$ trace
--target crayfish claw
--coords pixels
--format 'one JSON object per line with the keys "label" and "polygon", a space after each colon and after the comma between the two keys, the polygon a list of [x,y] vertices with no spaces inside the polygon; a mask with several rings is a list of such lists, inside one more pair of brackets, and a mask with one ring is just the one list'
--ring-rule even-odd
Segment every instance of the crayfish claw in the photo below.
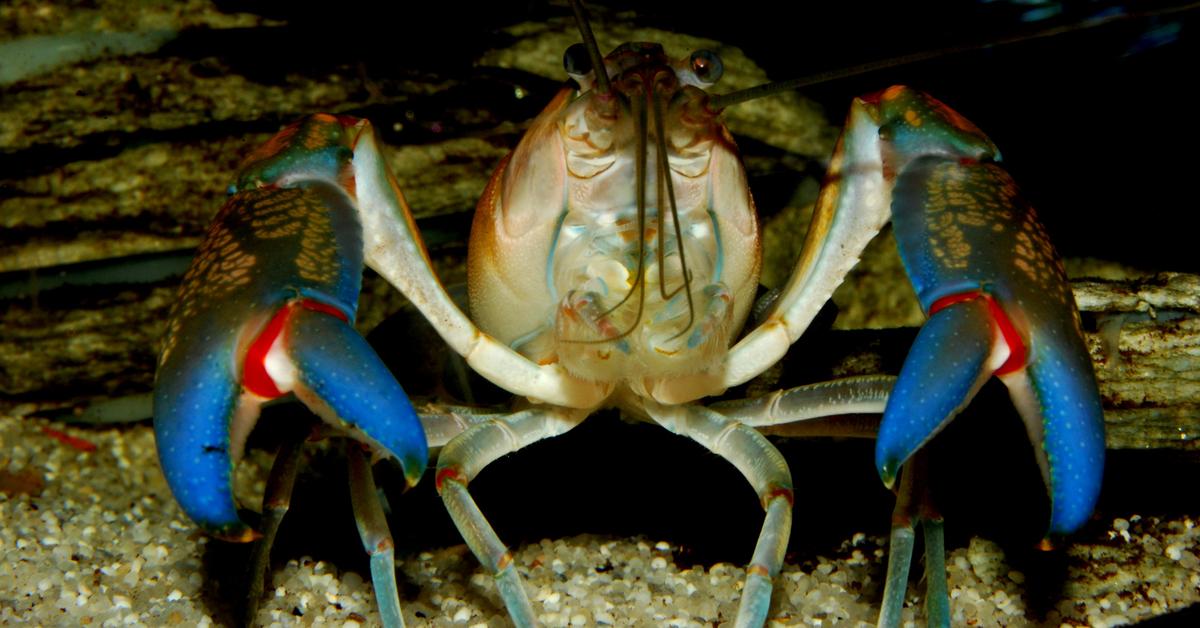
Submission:
{"label": "crayfish claw", "polygon": [[239,517],[232,490],[232,472],[236,461],[231,453],[231,426],[237,417],[249,411],[257,416],[257,404],[248,404],[241,394],[241,383],[227,365],[233,358],[220,342],[200,347],[194,336],[179,339],[179,345],[163,362],[157,375],[154,406],[156,441],[159,461],[167,482],[184,512],[206,532],[220,539],[236,542],[250,542],[258,534]]}
{"label": "crayfish claw", "polygon": [[1034,210],[999,163],[999,152],[976,127],[945,105],[917,91],[897,87],[876,96],[884,170],[893,182],[891,208],[899,253],[924,311],[930,316],[905,363],[881,423],[876,462],[885,483],[894,478],[897,466],[968,402],[985,380],[994,374],[1005,383],[1031,437],[1051,500],[1050,534],[1070,533],[1084,524],[1098,498],[1104,453],[1103,415],[1093,369],[1082,336],[1080,321],[1063,266]]}
{"label": "crayfish claw", "polygon": [[970,400],[992,373],[988,368],[988,359],[993,350],[993,335],[991,319],[987,310],[980,302],[967,302],[948,307],[934,314],[920,330],[889,397],[877,437],[875,459],[878,472],[885,485],[891,489],[902,464],[947,424]]}

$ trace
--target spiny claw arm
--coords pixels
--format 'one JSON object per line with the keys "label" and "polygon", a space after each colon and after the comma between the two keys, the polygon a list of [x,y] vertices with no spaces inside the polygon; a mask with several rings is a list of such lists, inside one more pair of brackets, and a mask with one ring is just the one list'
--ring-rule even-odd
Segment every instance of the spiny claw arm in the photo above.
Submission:
{"label": "spiny claw arm", "polygon": [[596,407],[611,391],[611,387],[574,378],[558,365],[540,365],[532,362],[478,329],[455,304],[437,280],[408,206],[378,147],[374,132],[365,120],[360,122],[354,149],[354,173],[366,237],[367,263],[409,298],[433,325],[452,349],[464,356],[471,367],[488,379],[514,393],[548,403],[570,407]]}
{"label": "spiny claw arm", "polygon": [[890,196],[879,149],[878,124],[865,104],[856,99],[848,116],[845,130],[837,146],[815,206],[812,220],[798,260],[789,280],[765,321],[741,340],[729,351],[723,385],[729,387],[739,385],[759,375],[782,358],[792,343],[800,337],[852,267],[857,263],[865,247],[890,219]]}
{"label": "spiny claw arm", "polygon": [[[867,242],[891,217],[903,262],[929,320],[920,334],[887,401],[877,442],[876,461],[882,480],[891,485],[900,466],[962,408],[993,373],[1006,384],[1033,440],[1052,503],[1049,533],[1070,533],[1088,519],[1098,497],[1104,448],[1103,418],[1096,385],[1064,270],[1032,208],[1020,198],[991,141],[962,116],[925,94],[897,86],[855,101],[817,203],[812,224],[793,275],[767,319],[732,349],[723,381],[728,386],[743,383],[779,360],[855,263]],[[903,577],[896,576],[893,590],[903,599]],[[906,571],[907,559],[899,556],[896,572]],[[896,599],[887,617],[899,617]]]}

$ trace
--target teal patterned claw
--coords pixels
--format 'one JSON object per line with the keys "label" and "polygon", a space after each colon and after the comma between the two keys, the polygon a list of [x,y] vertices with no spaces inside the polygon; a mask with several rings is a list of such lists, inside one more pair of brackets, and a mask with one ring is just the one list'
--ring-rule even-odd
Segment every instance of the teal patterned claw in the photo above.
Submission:
{"label": "teal patterned claw", "polygon": [[991,377],[998,377],[1007,387],[1031,439],[1052,506],[1047,536],[1069,534],[1087,522],[1099,498],[1105,447],[1103,413],[1092,364],[1083,339],[1080,320],[1063,266],[1036,214],[1000,163],[1000,154],[989,138],[963,116],[926,94],[899,85],[854,101],[822,188],[796,276],[804,278],[804,289],[788,289],[780,299],[798,312],[814,312],[799,295],[811,294],[813,303],[823,302],[877,231],[891,220],[901,259],[927,318],[887,398],[877,436],[874,465],[887,487],[900,480],[880,625],[894,625],[900,620],[916,522],[924,527],[927,552],[940,555],[927,560],[927,613],[930,625],[949,624],[942,559],[942,521],[924,489],[926,475],[939,472],[925,463],[921,448],[964,408]]}
{"label": "teal patterned claw", "polygon": [[[429,459],[424,429],[405,392],[373,350],[353,327],[366,250],[360,200],[354,149],[364,134],[373,134],[367,122],[318,114],[288,127],[249,157],[225,206],[219,211],[186,275],[170,319],[156,377],[154,423],[159,458],[166,480],[183,511],[205,531],[225,540],[247,542],[261,535],[240,519],[232,490],[232,475],[263,402],[291,393],[333,426],[369,447],[376,455],[398,461],[410,486],[420,480]],[[386,528],[369,532],[387,540],[380,556],[391,556]]]}
{"label": "teal patterned claw", "polygon": [[1089,518],[1099,494],[1104,454],[1103,417],[1094,372],[1081,334],[1080,320],[1063,266],[1033,208],[1021,196],[1013,180],[999,164],[999,153],[979,130],[943,104],[917,91],[893,89],[880,93],[878,106],[884,169],[893,175],[892,218],[900,254],[928,321],[921,330],[889,399],[877,441],[876,466],[889,486],[901,464],[967,404],[982,384],[994,374],[1005,383],[1031,437],[1051,499],[1050,534],[1067,534],[1077,529]]}

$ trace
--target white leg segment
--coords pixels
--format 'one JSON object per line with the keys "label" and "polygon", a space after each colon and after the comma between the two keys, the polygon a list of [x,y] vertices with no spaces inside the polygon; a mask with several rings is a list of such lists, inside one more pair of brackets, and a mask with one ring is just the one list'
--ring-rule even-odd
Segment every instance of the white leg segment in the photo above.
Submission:
{"label": "white leg segment", "polygon": [[411,213],[393,176],[377,146],[377,140],[370,124],[363,120],[354,150],[355,191],[363,224],[365,261],[412,301],[448,344],[466,359],[470,366],[491,381],[515,394],[565,407],[596,407],[612,391],[612,386],[576,379],[557,364],[541,365],[532,362],[479,330],[454,303],[436,277]]}
{"label": "white leg segment", "polygon": [[727,358],[724,380],[726,388],[741,384],[760,374],[783,357],[790,346],[805,330],[848,272],[858,261],[865,246],[890,219],[890,185],[885,181],[879,145],[879,126],[860,101],[855,99],[817,202],[809,231],[793,273],[767,320],[735,345]]}
{"label": "white leg segment", "polygon": [[361,445],[357,443],[347,443],[351,495],[355,518],[361,541],[370,558],[370,568],[382,625],[386,628],[404,628],[404,624],[395,573],[394,544],[379,498],[370,463]]}
{"label": "white leg segment", "polygon": [[428,445],[431,449],[444,446],[454,438],[474,425],[502,418],[509,415],[486,412],[480,412],[468,407],[456,407],[445,406],[422,408],[418,409],[418,414],[427,439]]}
{"label": "white leg segment", "polygon": [[730,462],[739,470],[759,495],[766,514],[750,565],[735,625],[739,627],[764,625],[769,610],[773,580],[779,574],[790,535],[793,499],[790,471],[781,454],[764,436],[749,427],[702,406],[663,406],[647,401],[646,410],[655,420],[671,431],[689,437]]}
{"label": "white leg segment", "polygon": [[458,530],[481,563],[494,574],[499,592],[514,623],[520,627],[535,625],[535,616],[510,553],[481,512],[467,489],[468,482],[493,460],[543,439],[559,435],[578,425],[587,416],[587,412],[553,407],[538,407],[475,425],[448,443],[439,455],[436,481],[438,490]]}
{"label": "white leg segment", "polygon": [[709,408],[739,422],[752,427],[767,427],[832,416],[852,414],[878,414],[883,412],[890,391],[897,378],[887,375],[871,375],[845,378],[785,389],[754,398],[725,401],[712,404]]}

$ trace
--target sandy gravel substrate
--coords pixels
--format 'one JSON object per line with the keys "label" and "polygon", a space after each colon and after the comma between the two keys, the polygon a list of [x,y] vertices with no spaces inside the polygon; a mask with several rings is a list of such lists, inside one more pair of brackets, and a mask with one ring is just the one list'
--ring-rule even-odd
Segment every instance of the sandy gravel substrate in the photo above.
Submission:
{"label": "sandy gravel substrate", "polygon": [[[205,597],[205,538],[194,531],[170,497],[154,457],[152,432],[148,425],[83,430],[38,419],[2,417],[0,431],[0,624],[123,626],[223,625],[230,616]],[[954,625],[1118,625],[1176,611],[1200,600],[1200,535],[1195,516],[1163,520],[1131,514],[1114,520],[1102,538],[1081,539],[1068,549],[1068,596],[1041,617],[1027,617],[1026,575],[1010,568],[996,544],[977,538],[948,556]],[[672,546],[654,539],[615,539],[585,535],[517,547],[516,560],[544,625],[699,626],[728,622],[734,613],[744,572],[741,565],[720,564],[681,570],[675,566]],[[777,581],[772,610],[772,625],[863,625],[876,619],[883,540],[858,534],[804,566],[787,565]],[[480,571],[475,560],[462,545],[399,557],[408,625],[507,626],[490,577]],[[259,615],[261,625],[378,625],[370,583],[360,574],[302,556],[278,569]],[[249,496],[261,491],[263,455],[239,470],[239,492]],[[919,587],[912,587],[907,618],[920,610]],[[85,439],[96,448],[66,439],[53,433]]]}

